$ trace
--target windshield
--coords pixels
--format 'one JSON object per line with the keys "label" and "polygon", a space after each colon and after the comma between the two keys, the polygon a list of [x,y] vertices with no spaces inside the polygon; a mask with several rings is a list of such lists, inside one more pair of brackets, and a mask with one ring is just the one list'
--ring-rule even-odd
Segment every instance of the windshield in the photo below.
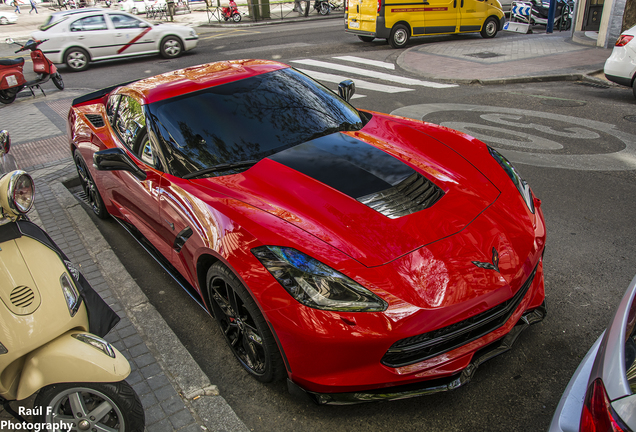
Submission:
{"label": "windshield", "polygon": [[[283,69],[153,103],[146,107],[147,121],[151,133],[159,142],[164,150],[172,174],[181,177],[218,166],[224,166],[224,170],[205,174],[210,176],[230,174],[243,171],[253,164],[268,156],[301,143],[329,134],[346,130],[359,130],[363,125],[363,120],[354,108],[325,87],[293,69]],[[226,169],[236,164],[240,164],[234,169]],[[241,164],[247,161],[254,163]]]}

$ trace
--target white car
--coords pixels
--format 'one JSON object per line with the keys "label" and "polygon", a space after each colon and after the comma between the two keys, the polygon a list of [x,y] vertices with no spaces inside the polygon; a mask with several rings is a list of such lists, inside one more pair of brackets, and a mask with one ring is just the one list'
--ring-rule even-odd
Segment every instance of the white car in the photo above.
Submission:
{"label": "white car", "polygon": [[0,11],[0,25],[12,24],[17,22],[18,19],[18,15],[12,12],[6,11]]}
{"label": "white car", "polygon": [[54,13],[41,28],[30,35],[33,39],[47,39],[40,47],[49,59],[55,63],[64,63],[71,71],[81,71],[86,69],[90,62],[109,59],[123,58],[141,55],[160,53],[164,58],[176,58],[184,52],[196,47],[198,40],[195,30],[189,27],[170,24],[153,24],[125,12],[102,9],[84,9]]}
{"label": "white car", "polygon": [[604,68],[604,73],[607,79],[617,83],[632,88],[636,98],[636,86],[634,86],[634,79],[636,75],[636,25],[622,33],[616,42],[611,55],[606,61]]}
{"label": "white car", "polygon": [[118,4],[121,10],[127,12],[134,14],[140,14],[145,13],[150,6],[160,2],[145,0],[126,0]]}

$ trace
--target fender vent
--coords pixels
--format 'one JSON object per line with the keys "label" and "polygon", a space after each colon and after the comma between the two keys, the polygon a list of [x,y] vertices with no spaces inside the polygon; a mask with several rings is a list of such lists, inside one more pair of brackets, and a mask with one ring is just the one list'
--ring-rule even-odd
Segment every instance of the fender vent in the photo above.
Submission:
{"label": "fender vent", "polygon": [[361,197],[356,199],[360,202],[388,217],[394,219],[411,214],[430,207],[438,201],[444,194],[443,190],[430,181],[425,177],[418,173],[414,173],[396,185],[388,189]]}
{"label": "fender vent", "polygon": [[86,117],[91,123],[95,128],[99,128],[104,127],[105,123],[103,118],[102,115],[98,114],[85,114]]}
{"label": "fender vent", "polygon": [[28,287],[24,286],[21,286],[14,288],[10,295],[10,300],[13,305],[20,308],[25,308],[31,305],[35,298],[34,292]]}

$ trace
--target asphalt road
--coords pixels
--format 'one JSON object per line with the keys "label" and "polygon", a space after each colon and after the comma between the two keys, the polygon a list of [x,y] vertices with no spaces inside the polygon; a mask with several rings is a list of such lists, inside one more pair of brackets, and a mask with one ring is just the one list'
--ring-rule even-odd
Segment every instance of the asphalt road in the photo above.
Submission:
{"label": "asphalt road", "polygon": [[[416,87],[411,91],[392,94],[359,89],[360,97],[353,100],[356,107],[419,117],[462,130],[493,145],[509,156],[542,202],[548,230],[545,270],[548,318],[525,332],[511,351],[481,366],[470,385],[452,392],[409,400],[344,407],[318,407],[289,395],[284,384],[263,385],[246,376],[227,348],[215,324],[113,221],[98,222],[100,228],[134,278],[242,420],[254,431],[533,431],[546,430],[562,392],[583,355],[606,326],[628,284],[636,272],[636,199],[636,159],[631,152],[636,146],[636,128],[633,97],[629,89],[594,87],[580,83],[564,82],[505,86],[461,86],[443,89]],[[194,64],[226,58],[255,57],[273,58],[286,62],[307,58],[338,63],[332,57],[348,55],[392,63],[398,53],[382,43],[362,44],[350,36],[343,36],[340,22],[325,26],[293,26],[206,34],[196,52],[168,62],[155,57],[125,62],[113,62],[95,66],[81,74],[65,74],[66,87],[91,89]],[[403,72],[394,69],[391,74],[403,76]]]}

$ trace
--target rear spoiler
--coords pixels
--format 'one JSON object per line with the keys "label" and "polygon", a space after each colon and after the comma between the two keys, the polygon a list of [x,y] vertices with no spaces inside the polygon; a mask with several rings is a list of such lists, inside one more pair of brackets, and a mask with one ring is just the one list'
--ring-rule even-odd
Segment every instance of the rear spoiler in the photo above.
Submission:
{"label": "rear spoiler", "polygon": [[77,106],[100,98],[109,93],[115,89],[119,87],[127,85],[138,80],[135,80],[130,81],[114,85],[85,95],[77,98],[72,101],[72,106]]}

